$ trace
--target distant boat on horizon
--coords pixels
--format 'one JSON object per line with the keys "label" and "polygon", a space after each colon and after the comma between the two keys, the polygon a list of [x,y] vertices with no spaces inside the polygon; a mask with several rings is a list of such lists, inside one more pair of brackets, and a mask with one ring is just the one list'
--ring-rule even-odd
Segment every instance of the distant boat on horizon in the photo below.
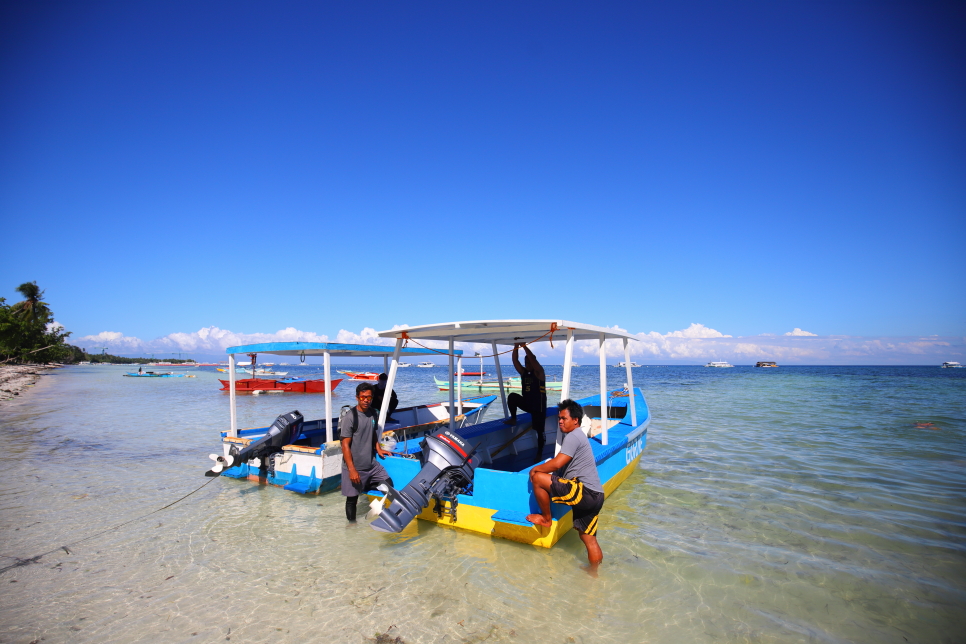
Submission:
{"label": "distant boat on horizon", "polygon": [[732,368],[732,365],[725,361],[711,361],[705,365],[705,367],[726,368]]}

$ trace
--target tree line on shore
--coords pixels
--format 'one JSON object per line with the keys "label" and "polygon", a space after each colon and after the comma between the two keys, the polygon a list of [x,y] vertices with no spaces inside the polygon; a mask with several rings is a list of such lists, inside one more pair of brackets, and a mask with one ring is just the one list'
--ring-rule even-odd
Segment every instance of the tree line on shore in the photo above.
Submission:
{"label": "tree line on shore", "polygon": [[[21,363],[72,363],[87,361],[95,363],[142,364],[154,362],[154,358],[130,358],[106,354],[89,354],[83,349],[65,342],[71,333],[55,322],[54,315],[47,302],[43,300],[44,292],[35,281],[22,283],[16,289],[25,299],[9,306],[4,298],[0,296],[0,364]],[[164,361],[178,364],[195,362],[191,360],[170,359]]]}

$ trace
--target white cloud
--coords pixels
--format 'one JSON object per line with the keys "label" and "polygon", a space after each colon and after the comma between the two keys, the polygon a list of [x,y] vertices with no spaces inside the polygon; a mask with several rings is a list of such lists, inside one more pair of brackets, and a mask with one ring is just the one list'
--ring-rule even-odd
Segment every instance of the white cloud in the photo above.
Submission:
{"label": "white cloud", "polygon": [[692,323],[687,329],[670,332],[663,337],[688,338],[717,338],[724,337],[729,338],[733,336],[723,334],[702,324],[696,323]]}
{"label": "white cloud", "polygon": [[817,334],[806,331],[796,327],[791,331],[784,334],[786,336],[808,336],[817,337]]}

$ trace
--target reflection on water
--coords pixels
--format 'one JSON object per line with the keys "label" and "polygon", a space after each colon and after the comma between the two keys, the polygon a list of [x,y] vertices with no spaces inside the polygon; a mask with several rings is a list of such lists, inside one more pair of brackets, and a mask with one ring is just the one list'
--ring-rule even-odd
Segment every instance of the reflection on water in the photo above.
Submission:
{"label": "reflection on water", "polygon": [[[573,533],[550,551],[417,522],[402,535],[387,536],[361,525],[346,526],[340,495],[306,496],[221,478],[177,506],[0,575],[0,642],[49,642],[300,641],[362,642],[382,632],[409,642],[547,641],[552,642],[956,642],[966,630],[966,520],[966,380],[959,371],[934,368],[799,368],[718,370],[676,367],[636,369],[655,415],[640,468],[604,505],[599,535],[606,557],[596,580],[581,569],[586,553]],[[73,367],[50,375],[0,417],[4,479],[0,487],[0,566],[70,543],[156,509],[198,487],[227,422],[227,396],[218,392],[214,369],[200,370],[198,379],[124,379],[121,367]],[[278,414],[297,408],[309,419],[323,416],[323,396],[239,397],[240,426],[267,425]],[[401,370],[398,392],[403,404],[446,399],[432,387],[432,370]],[[577,394],[596,391],[596,368],[575,370]],[[335,408],[352,401],[351,386],[336,389]],[[610,372],[611,383],[623,383],[622,369]],[[933,422],[938,429],[915,429],[915,422]]]}

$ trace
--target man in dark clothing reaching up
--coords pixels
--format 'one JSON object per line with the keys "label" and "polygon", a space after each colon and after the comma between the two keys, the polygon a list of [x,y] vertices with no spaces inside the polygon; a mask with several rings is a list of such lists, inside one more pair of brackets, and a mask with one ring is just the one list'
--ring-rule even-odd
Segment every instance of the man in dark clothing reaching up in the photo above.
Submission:
{"label": "man in dark clothing reaching up", "polygon": [[[524,344],[516,343],[512,355],[513,363],[521,378],[521,386],[522,394],[512,393],[507,398],[507,403],[511,414],[510,418],[504,421],[508,426],[517,424],[517,409],[531,414],[533,430],[537,433],[537,460],[540,460],[546,442],[545,429],[547,403],[546,388],[546,378],[544,370],[531,350]],[[518,350],[522,347],[526,353],[525,362],[522,366],[518,357]]]}
{"label": "man in dark clothing reaching up", "polygon": [[[373,401],[372,406],[376,411],[381,410],[384,403],[385,395],[385,391],[387,386],[388,376],[385,372],[378,376],[378,381],[373,390]],[[389,398],[386,422],[398,422],[393,417],[394,412],[398,406],[398,397],[393,389]]]}

